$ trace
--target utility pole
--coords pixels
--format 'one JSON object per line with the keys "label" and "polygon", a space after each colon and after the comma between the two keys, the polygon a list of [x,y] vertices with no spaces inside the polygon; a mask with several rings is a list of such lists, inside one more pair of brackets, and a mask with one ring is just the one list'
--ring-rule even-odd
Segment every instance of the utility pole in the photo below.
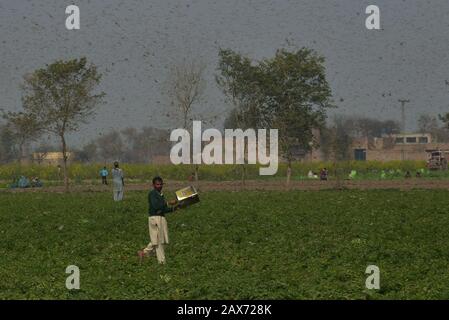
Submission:
{"label": "utility pole", "polygon": [[[400,99],[398,100],[401,104],[401,118],[402,134],[405,134],[406,123],[405,114],[405,104],[410,102],[410,100],[404,99]],[[406,141],[406,137],[404,136],[403,138],[404,140],[402,144],[401,145],[401,160],[405,160],[405,156],[404,145]]]}
{"label": "utility pole", "polygon": [[405,119],[405,104],[410,102],[410,100],[402,99],[397,100],[401,103],[401,117],[402,133],[405,133],[406,120]]}

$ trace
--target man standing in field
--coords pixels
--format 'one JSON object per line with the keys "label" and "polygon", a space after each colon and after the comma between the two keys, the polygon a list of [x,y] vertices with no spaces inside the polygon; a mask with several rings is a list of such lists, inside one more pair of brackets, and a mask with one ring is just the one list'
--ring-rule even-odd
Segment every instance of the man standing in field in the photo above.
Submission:
{"label": "man standing in field", "polygon": [[100,170],[100,175],[102,179],[102,183],[103,185],[107,185],[108,184],[107,181],[108,171],[105,166],[104,168]]}
{"label": "man standing in field", "polygon": [[112,169],[113,187],[113,193],[114,201],[120,201],[123,199],[124,185],[124,177],[122,169],[119,168],[119,164],[116,160],[114,163],[114,168]]}
{"label": "man standing in field", "polygon": [[162,192],[163,182],[162,178],[158,177],[154,177],[152,182],[153,184],[153,190],[149,192],[148,196],[149,208],[149,226],[150,242],[145,249],[139,251],[138,254],[141,262],[145,256],[147,257],[155,253],[160,264],[165,264],[165,255],[164,246],[169,243],[167,222],[165,216],[166,213],[173,212],[179,208],[175,200],[168,203],[167,202]]}

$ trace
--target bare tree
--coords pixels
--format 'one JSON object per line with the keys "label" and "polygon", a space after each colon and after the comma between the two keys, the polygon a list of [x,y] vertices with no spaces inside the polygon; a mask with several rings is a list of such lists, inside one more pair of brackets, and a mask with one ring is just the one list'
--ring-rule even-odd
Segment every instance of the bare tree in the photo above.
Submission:
{"label": "bare tree", "polygon": [[418,119],[417,121],[418,125],[418,129],[420,133],[432,133],[439,128],[437,117],[432,115],[425,114],[421,114]]}
{"label": "bare tree", "polygon": [[[183,62],[176,65],[171,70],[168,82],[168,94],[171,100],[171,102],[180,113],[182,118],[183,128],[191,132],[191,126],[187,123],[191,116],[193,106],[201,101],[204,93],[205,85],[204,75],[205,65],[197,60],[192,59],[190,60],[185,59]],[[199,177],[198,175],[199,167],[196,163],[194,167],[195,175],[195,180],[198,184]]]}
{"label": "bare tree", "polygon": [[168,93],[172,103],[181,114],[183,124],[183,128],[189,130],[188,121],[191,115],[193,105],[200,102],[204,93],[205,85],[204,75],[205,65],[195,60],[184,60],[183,62],[176,65],[171,69],[168,86]]}

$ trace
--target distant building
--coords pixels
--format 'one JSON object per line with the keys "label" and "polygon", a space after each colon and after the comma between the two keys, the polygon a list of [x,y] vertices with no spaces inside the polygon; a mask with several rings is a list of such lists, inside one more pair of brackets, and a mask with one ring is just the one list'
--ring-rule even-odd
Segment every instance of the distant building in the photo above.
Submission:
{"label": "distant building", "polygon": [[[49,165],[55,165],[53,166],[62,165],[63,163],[63,156],[62,152],[36,152],[31,155],[33,156],[32,157],[33,163]],[[66,153],[68,162],[70,162],[72,158],[72,152],[68,152]]]}
{"label": "distant building", "polygon": [[394,143],[397,145],[410,144],[428,144],[432,142],[430,134],[394,134],[390,136],[390,137],[394,139]]}
{"label": "distant building", "polygon": [[[408,133],[406,134],[397,134],[385,135],[381,137],[358,137],[353,139],[350,148],[349,160],[367,161],[372,160],[376,161],[415,160],[427,161],[430,152],[440,150],[449,153],[449,143],[439,143],[433,142],[432,135],[428,133]],[[323,151],[318,146],[307,151],[298,144],[292,146],[291,150],[292,156],[294,161],[303,161],[310,162],[327,160]],[[169,153],[162,155],[152,155],[151,162],[155,164],[171,164]],[[313,141],[309,142],[312,148],[315,141],[320,141],[320,134],[319,130],[313,130]],[[279,153],[279,159],[281,163],[287,160]],[[247,161],[247,154],[248,150],[245,145],[245,161]],[[236,153],[235,142],[234,144],[234,158]],[[270,146],[267,143],[267,154]],[[208,143],[203,142],[203,147]],[[224,147],[222,150],[224,158]]]}
{"label": "distant building", "polygon": [[353,159],[362,161],[367,160],[387,161],[398,160],[428,160],[428,151],[436,150],[449,151],[449,143],[433,143],[431,135],[427,133],[423,134],[419,133],[411,133],[409,134],[394,134],[377,138],[368,138],[366,137],[354,139],[351,148],[353,152]]}

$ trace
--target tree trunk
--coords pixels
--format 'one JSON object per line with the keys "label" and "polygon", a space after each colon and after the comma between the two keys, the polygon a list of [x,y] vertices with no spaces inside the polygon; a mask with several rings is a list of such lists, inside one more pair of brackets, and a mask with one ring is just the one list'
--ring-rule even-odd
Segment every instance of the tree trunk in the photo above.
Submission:
{"label": "tree trunk", "polygon": [[19,167],[20,169],[23,163],[23,156],[24,150],[23,152],[24,147],[24,143],[20,143],[19,146]]}
{"label": "tree trunk", "polygon": [[287,173],[287,177],[286,186],[288,190],[290,188],[291,172],[292,172],[291,165],[291,161],[289,158],[288,162]]}
{"label": "tree trunk", "polygon": [[67,147],[65,139],[64,134],[61,134],[62,149],[63,159],[63,166],[64,184],[65,192],[68,192],[69,190],[69,184],[67,168]]}
{"label": "tree trunk", "polygon": [[242,169],[242,177],[241,175],[242,183],[242,188],[245,188],[246,182],[246,165],[244,164],[243,163],[241,167]]}
{"label": "tree trunk", "polygon": [[197,163],[195,166],[195,182],[198,183],[199,179],[199,166]]}
{"label": "tree trunk", "polygon": [[184,120],[184,129],[187,130],[188,130],[187,127],[187,113],[184,113],[184,118],[183,116]]}
{"label": "tree trunk", "polygon": [[334,161],[335,180],[335,189],[339,189],[338,190],[342,189],[342,182],[341,169],[339,165],[339,159],[338,161],[336,157]]}

